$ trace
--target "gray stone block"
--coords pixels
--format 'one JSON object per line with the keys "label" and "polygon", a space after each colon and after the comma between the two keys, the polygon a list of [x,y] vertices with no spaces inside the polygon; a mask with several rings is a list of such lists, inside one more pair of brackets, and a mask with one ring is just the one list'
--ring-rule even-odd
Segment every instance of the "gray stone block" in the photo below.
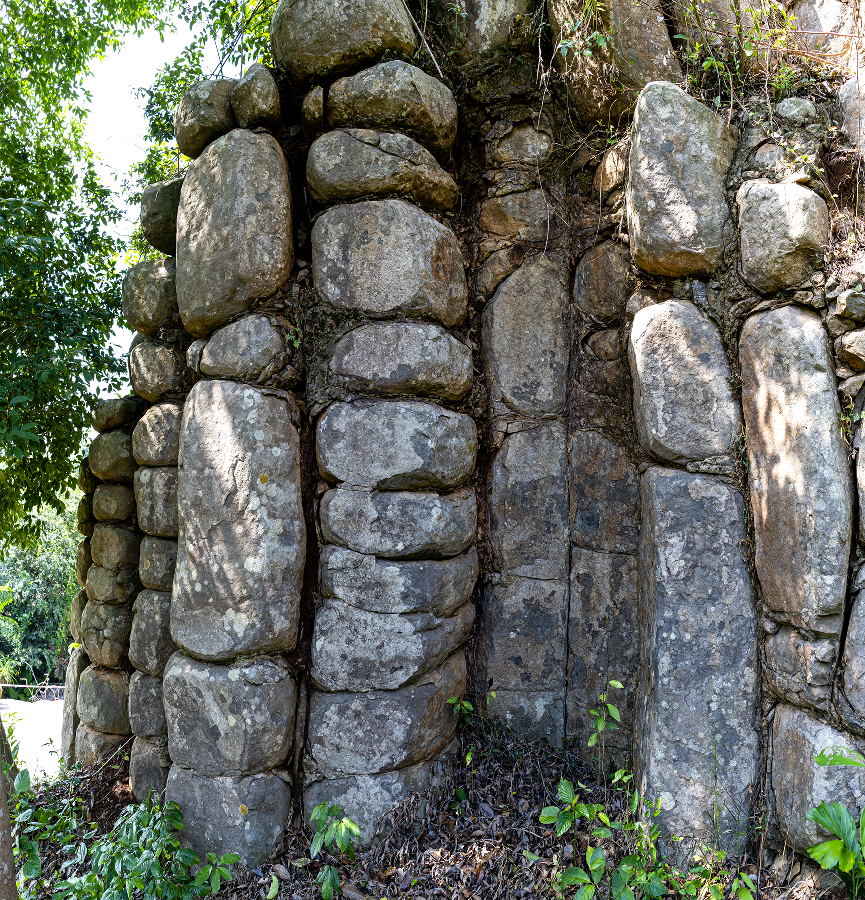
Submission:
{"label": "gray stone block", "polygon": [[326,133],[317,139],[310,150],[307,162],[307,181],[311,196],[320,203],[327,205],[361,199],[380,199],[401,196],[428,210],[445,212],[453,209],[460,193],[452,177],[440,167],[430,152],[405,135],[362,129],[346,129]]}
{"label": "gray stone block", "polygon": [[164,756],[156,744],[141,737],[136,737],[131,748],[129,765],[130,779],[130,787],[135,798],[141,804],[149,797],[153,799],[163,798],[169,772],[170,763],[166,766]]}
{"label": "gray stone block", "polygon": [[490,696],[489,703],[484,711],[490,716],[495,717],[517,734],[530,736],[535,740],[545,740],[553,747],[563,747],[565,732],[565,692],[562,688],[549,691],[532,691],[501,689],[495,691],[496,697]]}
{"label": "gray stone block", "polygon": [[574,301],[589,321],[604,324],[611,324],[623,318],[630,293],[628,286],[628,276],[630,260],[627,250],[623,245],[611,242],[605,242],[589,250],[582,258],[576,270],[573,293]]}
{"label": "gray stone block", "polygon": [[129,718],[130,730],[137,737],[154,740],[167,734],[167,724],[163,702],[163,679],[154,677],[142,671],[136,671],[131,677],[129,683]]}
{"label": "gray stone block", "polygon": [[181,402],[167,401],[152,407],[145,413],[135,427],[132,436],[132,447],[134,458],[139,465],[154,466],[168,466],[177,465],[178,458],[183,407]]}
{"label": "gray stone block", "polygon": [[133,604],[133,617],[129,639],[129,660],[136,668],[157,678],[161,678],[168,660],[177,649],[170,633],[170,612],[171,594],[148,589],[138,594]]}
{"label": "gray stone block", "polygon": [[769,687],[779,696],[796,705],[828,711],[838,648],[837,639],[809,641],[792,628],[782,627],[776,633],[767,636],[764,644],[765,656],[764,674]]}
{"label": "gray stone block", "polygon": [[129,674],[118,669],[107,668],[91,665],[80,674],[77,698],[77,710],[81,722],[91,728],[107,734],[130,735],[128,708]]}
{"label": "gray stone block", "polygon": [[115,572],[126,569],[138,568],[140,545],[142,537],[140,533],[127,528],[100,523],[96,525],[90,547],[92,558],[94,564]]}
{"label": "gray stone block", "polygon": [[231,106],[237,123],[240,128],[250,129],[258,127],[272,127],[279,122],[281,107],[278,87],[269,68],[261,63],[255,63],[248,67],[243,77],[238,81],[231,94]]}
{"label": "gray stone block", "polygon": [[285,340],[280,330],[264,315],[252,314],[217,330],[204,346],[197,368],[203,375],[254,381],[285,352]]}
{"label": "gray stone block", "polygon": [[75,762],[84,767],[91,766],[112,754],[128,737],[121,735],[103,733],[91,728],[82,722],[78,726],[75,737]]}
{"label": "gray stone block", "polygon": [[320,508],[320,523],[324,540],[361,553],[397,559],[427,558],[440,559],[456,556],[466,550],[474,539],[477,521],[477,505],[474,491],[466,487],[447,495],[411,492],[385,492],[354,490],[339,488],[328,492],[322,497]]}
{"label": "gray stone block", "polygon": [[122,604],[133,599],[137,593],[140,587],[132,571],[123,571],[118,573],[98,566],[93,566],[88,569],[85,591],[89,600],[101,604]]}
{"label": "gray stone block", "polygon": [[[91,424],[94,430],[101,433],[119,428],[134,421],[139,411],[140,401],[132,396],[125,398],[111,398],[103,400],[96,404],[91,414]],[[95,484],[88,489],[81,485],[81,489],[86,493],[92,493],[95,488]]]}
{"label": "gray stone block", "polygon": [[860,591],[854,596],[844,649],[842,677],[843,696],[846,702],[842,707],[850,704],[856,717],[865,723],[865,594]]}
{"label": "gray stone block", "polygon": [[568,260],[563,254],[549,254],[525,263],[499,286],[483,313],[483,341],[486,371],[494,413],[502,415],[514,413],[525,416],[548,416],[562,414],[565,401],[565,383],[568,361],[567,313],[568,292],[565,280],[568,275]]}
{"label": "gray stone block", "polygon": [[472,473],[478,446],[477,429],[472,418],[463,414],[451,412],[437,405],[412,401],[376,401],[363,400],[352,403],[337,402],[331,405],[319,421],[316,432],[316,451],[320,473],[328,480],[384,490],[454,488],[468,480]]}
{"label": "gray stone block", "polygon": [[363,311],[374,317],[406,316],[436,320],[449,327],[465,319],[467,304],[467,288],[463,258],[454,232],[416,207],[402,200],[361,201],[331,209],[316,219],[312,233],[312,267],[316,290],[321,299],[335,307]]}
{"label": "gray stone block", "polygon": [[569,551],[566,436],[564,424],[556,422],[508,435],[493,462],[489,507],[494,566],[500,574],[519,575],[540,579],[567,579]]}
{"label": "gray stone block", "polygon": [[194,159],[200,155],[211,142],[235,128],[236,124],[231,104],[231,95],[238,82],[234,79],[201,80],[183,94],[175,112],[174,123],[174,132],[178,148],[186,156]]}
{"label": "gray stone block", "polygon": [[83,588],[86,584],[87,573],[92,565],[91,542],[89,538],[82,541],[78,546],[76,553],[76,579],[79,585]]}
{"label": "gray stone block", "polygon": [[156,538],[148,535],[143,538],[140,546],[139,577],[144,586],[152,590],[170,592],[172,588],[178,550],[178,544],[176,540]]}
{"label": "gray stone block", "polygon": [[474,606],[467,602],[449,617],[441,618],[429,612],[397,614],[372,613],[331,599],[322,601],[317,610],[313,636],[311,678],[317,687],[328,692],[344,691],[395,690],[435,668],[454,652],[469,636],[474,622]]}
{"label": "gray stone block", "polygon": [[665,847],[672,835],[711,842],[735,856],[743,851],[760,758],[757,718],[759,705],[757,630],[752,587],[739,545],[746,540],[743,499],[732,487],[712,477],[653,467],[642,476],[641,493],[643,519],[639,566],[640,677],[635,728],[635,783],[649,805],[660,799],[659,825]]}
{"label": "gray stone block", "polygon": [[81,644],[81,618],[88,599],[86,591],[82,589],[72,599],[70,610],[70,631],[74,641]]}
{"label": "gray stone block", "polygon": [[92,663],[99,666],[117,667],[123,665],[127,657],[128,641],[132,624],[132,610],[127,604],[107,604],[89,600],[84,609],[81,621],[81,632],[82,642]]}
{"label": "gray stone block", "polygon": [[218,857],[225,853],[238,853],[242,865],[253,868],[265,862],[281,837],[291,814],[291,793],[288,784],[270,772],[248,776],[210,777],[173,764],[169,774],[165,792],[166,801],[178,803],[184,816],[184,828],[181,834],[183,845],[193,848],[203,860],[207,853],[215,853]]}
{"label": "gray stone block", "polygon": [[462,555],[445,560],[399,561],[379,558],[326,544],[321,550],[319,590],[324,598],[332,598],[359,609],[385,614],[432,613],[438,617],[449,617],[471,597],[478,574],[478,556],[474,546]]}
{"label": "gray stone block", "polygon": [[726,176],[738,144],[725,116],[719,115],[672,83],[654,81],[641,91],[635,110],[629,163],[630,175],[626,191],[627,216],[632,256],[639,267],[654,275],[677,277],[710,273],[721,263],[725,240],[725,231],[731,220],[725,197]]}
{"label": "gray stone block", "polygon": [[310,701],[309,724],[309,753],[304,768],[328,778],[378,773],[413,765],[436,755],[450,743],[456,730],[456,717],[447,702],[450,697],[463,697],[466,686],[466,667],[464,655],[459,651],[440,666],[413,683],[397,690],[330,694],[314,692]]}
{"label": "gray stone block", "polygon": [[105,483],[98,486],[93,496],[93,517],[100,522],[123,522],[135,513],[135,496],[132,488],[124,484],[115,484]]}
{"label": "gray stone block", "polygon": [[852,496],[845,444],[839,423],[840,409],[825,330],[817,314],[792,306],[753,315],[744,324],[739,345],[742,379],[742,399],[747,429],[750,487],[755,529],[755,561],[768,614],[797,628],[833,635],[840,633],[852,533]]}
{"label": "gray stone block", "polygon": [[149,260],[139,263],[128,270],[124,276],[122,290],[122,313],[129,327],[147,336],[154,336],[177,307],[177,300],[175,280],[176,270],[175,258],[170,257],[162,260]]}
{"label": "gray stone block", "polygon": [[177,644],[199,658],[227,660],[242,654],[285,651],[295,647],[306,538],[300,492],[299,441],[288,401],[235,382],[201,381],[191,391],[185,404],[179,480],[180,537],[171,609],[171,632]]}
{"label": "gray stone block", "polygon": [[636,314],[629,334],[628,353],[634,393],[634,412],[639,438],[644,450],[664,461],[697,460],[724,454],[732,447],[741,430],[742,418],[732,390],[732,376],[717,326],[692,303],[671,300],[647,307]]}
{"label": "gray stone block", "polygon": [[286,663],[280,657],[259,657],[242,660],[227,666],[200,662],[178,652],[171,657],[164,672],[163,691],[171,758],[175,763],[212,775],[248,775],[274,768],[284,762],[292,745],[297,694],[295,682]]}
{"label": "gray stone block", "polygon": [[137,466],[133,457],[131,435],[121,431],[114,430],[98,434],[91,444],[88,458],[91,471],[99,480],[111,482],[131,482]]}
{"label": "gray stone block", "polygon": [[140,220],[142,232],[145,238],[153,247],[173,257],[176,251],[176,226],[183,176],[180,177],[155,183],[146,187],[142,195]]}
{"label": "gray stone block", "polygon": [[204,337],[250,307],[255,300],[273,294],[285,281],[293,268],[292,211],[288,173],[282,149],[270,135],[237,129],[214,142],[188,169],[182,190],[177,229],[177,292],[180,314],[186,329],[196,337]]}
{"label": "gray stone block", "polygon": [[72,651],[67,666],[65,677],[60,749],[61,756],[69,766],[76,761],[76,750],[75,743],[76,733],[80,723],[77,707],[78,686],[81,674],[91,664],[83,647],[78,647]]}
{"label": "gray stone block", "polygon": [[416,322],[381,322],[364,325],[349,332],[336,343],[329,366],[335,380],[352,390],[388,395],[408,393],[424,396],[438,396],[445,400],[460,400],[471,390],[473,374],[472,352],[467,346],[435,324]]}
{"label": "gray stone block", "polygon": [[176,537],[178,533],[178,467],[170,467],[140,467],[135,475],[134,485],[139,527],[147,534],[159,537]]}
{"label": "gray stone block", "polygon": [[154,403],[162,399],[165,395],[181,389],[185,365],[181,355],[175,347],[145,341],[132,348],[129,357],[129,366],[130,378],[133,388],[138,395]]}
{"label": "gray stone block", "polygon": [[330,127],[368,128],[396,132],[414,138],[438,156],[447,155],[456,139],[458,111],[456,102],[451,92],[444,84],[415,66],[400,60],[392,60],[368,68],[350,77],[339,79],[330,86],[327,105],[327,122]]}

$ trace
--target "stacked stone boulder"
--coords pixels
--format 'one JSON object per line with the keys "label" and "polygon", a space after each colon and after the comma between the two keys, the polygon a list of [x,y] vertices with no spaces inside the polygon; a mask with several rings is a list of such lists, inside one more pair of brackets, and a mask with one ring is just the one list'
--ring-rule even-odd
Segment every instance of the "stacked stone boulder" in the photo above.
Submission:
{"label": "stacked stone boulder", "polygon": [[[361,828],[360,842],[368,844],[383,814],[431,780],[436,760],[453,740],[456,722],[448,699],[464,696],[467,664],[461,648],[475,621],[471,597],[479,566],[475,549],[476,499],[470,484],[479,441],[472,417],[449,408],[465,398],[473,384],[472,352],[452,331],[466,323],[467,292],[464,263],[455,233],[441,219],[450,214],[458,198],[456,185],[437,160],[448,156],[457,132],[457,109],[452,94],[441,82],[406,62],[387,62],[358,71],[340,63],[339,70],[309,53],[277,57],[301,81],[336,73],[344,75],[329,85],[324,120],[331,128],[312,143],[307,164],[307,182],[313,199],[323,208],[312,230],[312,272],[317,302],[343,323],[320,362],[328,388],[316,401],[316,456],[321,482],[319,599],[313,632],[307,752],[304,758],[304,806],[309,810],[322,801],[339,803]],[[396,24],[380,38],[385,44],[413,38],[400,3],[384,3],[381,17]],[[274,20],[284,38],[296,26],[284,3]],[[339,52],[354,55],[350,43]]]}
{"label": "stacked stone boulder", "polygon": [[137,466],[132,451],[132,431],[141,411],[141,401],[134,397],[101,401],[92,412],[92,426],[98,433],[79,469],[79,485],[85,493],[79,508],[79,528],[88,535],[79,547],[75,574],[85,590],[74,599],[71,615],[71,632],[80,646],[74,650],[67,671],[62,746],[62,754],[67,761],[91,764],[123,743],[130,734],[128,710],[130,667],[128,655],[133,603],[140,588],[137,573],[140,540],[133,483]]}
{"label": "stacked stone boulder", "polygon": [[[295,676],[284,656],[296,647],[306,539],[301,499],[298,405],[284,387],[296,375],[286,345],[287,323],[278,316],[250,309],[282,287],[294,265],[291,190],[283,149],[266,129],[279,123],[279,92],[268,68],[254,65],[242,79],[201,82],[181,99],[174,127],[181,151],[194,158],[185,175],[177,210],[176,283],[179,314],[186,332],[196,338],[187,348],[186,363],[197,381],[183,403],[153,406],[140,422],[136,445],[146,463],[137,477],[140,510],[152,495],[153,520],[144,523],[150,589],[139,598],[141,665],[136,687],[145,703],[164,702],[164,720],[140,737],[151,741],[157,726],[166,732],[171,766],[165,789],[167,799],[178,802],[185,816],[184,839],[199,852],[236,852],[249,867],[262,863],[283,832],[291,807],[289,756],[293,747],[296,694]],[[165,503],[166,488],[177,492],[170,514]],[[155,760],[161,749],[158,743],[145,751]]]}

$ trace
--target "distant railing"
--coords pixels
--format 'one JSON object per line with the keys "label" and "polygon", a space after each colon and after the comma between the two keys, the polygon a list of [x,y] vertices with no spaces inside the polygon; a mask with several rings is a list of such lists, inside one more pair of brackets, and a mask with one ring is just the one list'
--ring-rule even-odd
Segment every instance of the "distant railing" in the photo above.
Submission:
{"label": "distant railing", "polygon": [[65,688],[65,684],[0,684],[0,689],[28,690],[34,692],[31,697],[31,701],[48,700],[52,701],[64,699]]}

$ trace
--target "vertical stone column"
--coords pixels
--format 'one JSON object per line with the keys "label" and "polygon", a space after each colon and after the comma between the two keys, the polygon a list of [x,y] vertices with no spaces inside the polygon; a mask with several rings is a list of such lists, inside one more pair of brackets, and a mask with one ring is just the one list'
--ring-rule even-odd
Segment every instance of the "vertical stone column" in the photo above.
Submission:
{"label": "vertical stone column", "polygon": [[[264,861],[281,835],[291,807],[290,775],[285,765],[293,744],[297,686],[285,655],[296,646],[306,538],[301,499],[299,410],[289,388],[298,378],[286,340],[286,323],[263,303],[252,313],[252,304],[275,293],[289,277],[294,263],[289,175],[281,147],[268,133],[232,127],[237,123],[272,125],[279,117],[279,94],[268,69],[256,65],[238,82],[222,80],[197,84],[182,98],[174,123],[180,149],[194,159],[184,179],[177,216],[177,297],[183,326],[196,340],[189,347],[186,360],[199,379],[181,410],[161,410],[141,433],[142,447],[158,432],[150,467],[136,480],[140,499],[158,482],[177,479],[177,555],[169,602],[165,592],[147,592],[141,605],[142,693],[157,694],[160,673],[171,767],[165,789],[167,799],[178,802],[184,815],[184,840],[199,852],[237,852],[248,867]],[[174,531],[155,520],[149,532],[155,543],[147,547],[156,586],[167,583],[173,547],[166,543]],[[146,631],[147,609],[163,624],[168,611],[171,639]],[[180,427],[175,469],[165,466],[165,451]]]}
{"label": "vertical stone column", "polygon": [[81,466],[79,482],[83,488],[92,488],[82,503],[91,512],[89,524],[79,508],[79,520],[92,535],[79,546],[77,577],[85,586],[86,602],[81,610],[81,596],[74,602],[73,631],[83,646],[74,652],[67,671],[62,752],[67,760],[89,765],[122,743],[130,733],[128,710],[129,670],[128,645],[132,619],[132,604],[140,587],[136,574],[141,535],[136,526],[136,506],[132,483],[136,465],[132,452],[131,431],[140,412],[140,401],[135,398],[102,401],[93,412],[92,425],[98,434]]}
{"label": "vertical stone column", "polygon": [[[634,415],[640,446],[649,461],[641,477],[641,533],[639,567],[640,678],[635,726],[635,771],[639,789],[651,804],[659,798],[662,835],[706,841],[737,855],[746,843],[752,792],[759,764],[757,626],[754,594],[740,547],[746,539],[744,499],[732,483],[734,445],[743,422],[732,388],[731,372],[719,329],[697,302],[706,304],[706,287],[694,280],[687,295],[643,306],[634,316],[628,339],[628,354],[634,392]],[[722,261],[730,217],[724,190],[726,174],[736,147],[724,120],[671,84],[651,84],[641,92],[632,129],[627,202],[630,246],[635,264],[657,278],[699,276],[714,271]],[[690,846],[670,845],[671,850],[685,856]]]}
{"label": "vertical stone column", "polygon": [[[457,200],[456,186],[429,152],[447,153],[456,134],[456,106],[447,88],[411,65],[394,61],[336,81],[328,92],[327,121],[348,127],[321,135],[311,149],[307,169],[310,192],[319,203],[329,204],[361,197],[399,196],[411,199],[374,199],[330,208],[317,219],[312,234],[313,274],[317,296],[340,326],[320,365],[327,372],[310,380],[328,386],[314,401],[325,409],[316,426],[318,472],[328,486],[318,510],[321,533],[320,594],[313,635],[308,745],[304,763],[306,809],[326,800],[339,803],[360,826],[362,843],[369,843],[382,815],[411,793],[428,786],[436,757],[452,742],[456,722],[447,700],[466,691],[466,661],[459,647],[471,630],[475,612],[470,600],[479,567],[475,549],[476,501],[470,482],[477,450],[477,430],[471,416],[446,408],[460,402],[472,388],[472,351],[448,330],[464,324],[467,295],[463,260],[453,231],[421,209],[450,210]],[[385,128],[404,128],[429,148],[403,134]]]}

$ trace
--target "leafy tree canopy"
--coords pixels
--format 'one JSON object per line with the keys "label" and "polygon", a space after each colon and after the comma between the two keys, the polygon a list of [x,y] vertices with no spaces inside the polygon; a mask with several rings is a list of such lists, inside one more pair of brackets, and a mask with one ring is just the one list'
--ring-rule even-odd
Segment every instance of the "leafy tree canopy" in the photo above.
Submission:
{"label": "leafy tree canopy", "polygon": [[46,502],[61,510],[60,496],[72,485],[73,466],[88,426],[89,387],[99,380],[111,390],[119,386],[123,363],[108,349],[108,340],[119,309],[119,283],[115,264],[120,249],[106,227],[119,216],[110,191],[99,182],[83,131],[89,97],[84,85],[92,60],[121,45],[126,34],[154,27],[163,29],[171,0],[0,0],[0,544],[34,542],[44,527],[38,509]]}

